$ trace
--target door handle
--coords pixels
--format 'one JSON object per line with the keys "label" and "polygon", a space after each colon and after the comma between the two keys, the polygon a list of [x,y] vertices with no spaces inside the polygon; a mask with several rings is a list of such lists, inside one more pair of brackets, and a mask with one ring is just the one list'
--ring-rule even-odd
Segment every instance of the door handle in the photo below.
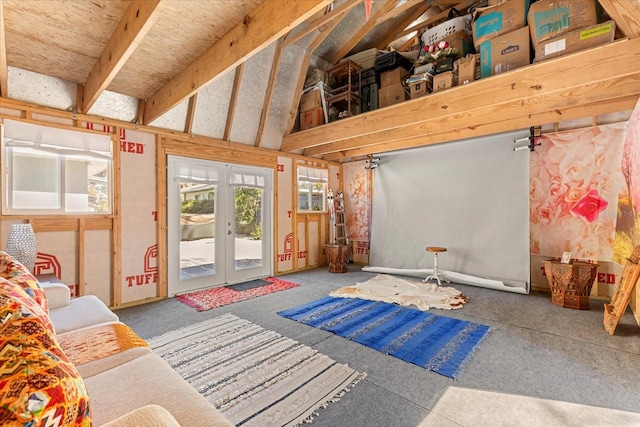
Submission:
{"label": "door handle", "polygon": [[230,235],[232,234],[232,231],[230,230],[229,229],[227,234]]}

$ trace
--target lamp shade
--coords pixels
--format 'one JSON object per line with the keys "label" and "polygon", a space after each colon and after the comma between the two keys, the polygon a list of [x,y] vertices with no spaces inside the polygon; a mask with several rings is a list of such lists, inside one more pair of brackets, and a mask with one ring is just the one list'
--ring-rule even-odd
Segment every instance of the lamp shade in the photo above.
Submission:
{"label": "lamp shade", "polygon": [[12,224],[7,241],[6,253],[10,255],[32,272],[35,262],[37,254],[36,245],[36,238],[31,224]]}

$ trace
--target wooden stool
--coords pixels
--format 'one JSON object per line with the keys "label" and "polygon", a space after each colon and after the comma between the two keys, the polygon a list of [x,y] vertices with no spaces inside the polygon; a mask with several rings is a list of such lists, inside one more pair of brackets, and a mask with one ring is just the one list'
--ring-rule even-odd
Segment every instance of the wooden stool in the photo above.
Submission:
{"label": "wooden stool", "polygon": [[431,279],[435,279],[440,287],[441,285],[441,281],[443,280],[450,284],[450,282],[445,275],[439,272],[437,264],[438,258],[438,253],[445,252],[448,250],[444,247],[426,247],[426,251],[434,254],[434,263],[433,274],[425,278],[422,282],[427,282]]}

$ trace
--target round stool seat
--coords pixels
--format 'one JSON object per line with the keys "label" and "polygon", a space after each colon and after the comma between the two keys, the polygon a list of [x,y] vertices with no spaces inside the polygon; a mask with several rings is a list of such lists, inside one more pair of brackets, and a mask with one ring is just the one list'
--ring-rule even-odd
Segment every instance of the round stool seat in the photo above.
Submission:
{"label": "round stool seat", "polygon": [[438,270],[438,253],[446,252],[447,248],[443,247],[433,246],[426,247],[426,251],[433,253],[434,261],[433,272],[434,273],[424,279],[423,282],[427,282],[432,279],[436,280],[439,286],[441,286],[442,279],[443,280],[449,283],[451,283],[446,276]]}
{"label": "round stool seat", "polygon": [[439,253],[440,252],[446,252],[447,250],[448,249],[444,247],[440,247],[430,246],[431,247],[426,247],[426,251],[431,252]]}

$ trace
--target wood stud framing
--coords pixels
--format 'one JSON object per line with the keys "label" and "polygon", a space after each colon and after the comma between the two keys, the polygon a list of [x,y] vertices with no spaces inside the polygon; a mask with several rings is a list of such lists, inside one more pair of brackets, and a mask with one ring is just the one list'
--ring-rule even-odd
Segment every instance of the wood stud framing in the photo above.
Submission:
{"label": "wood stud framing", "polygon": [[8,98],[8,70],[7,59],[6,44],[3,5],[2,0],[0,0],[0,97],[4,98]]}

